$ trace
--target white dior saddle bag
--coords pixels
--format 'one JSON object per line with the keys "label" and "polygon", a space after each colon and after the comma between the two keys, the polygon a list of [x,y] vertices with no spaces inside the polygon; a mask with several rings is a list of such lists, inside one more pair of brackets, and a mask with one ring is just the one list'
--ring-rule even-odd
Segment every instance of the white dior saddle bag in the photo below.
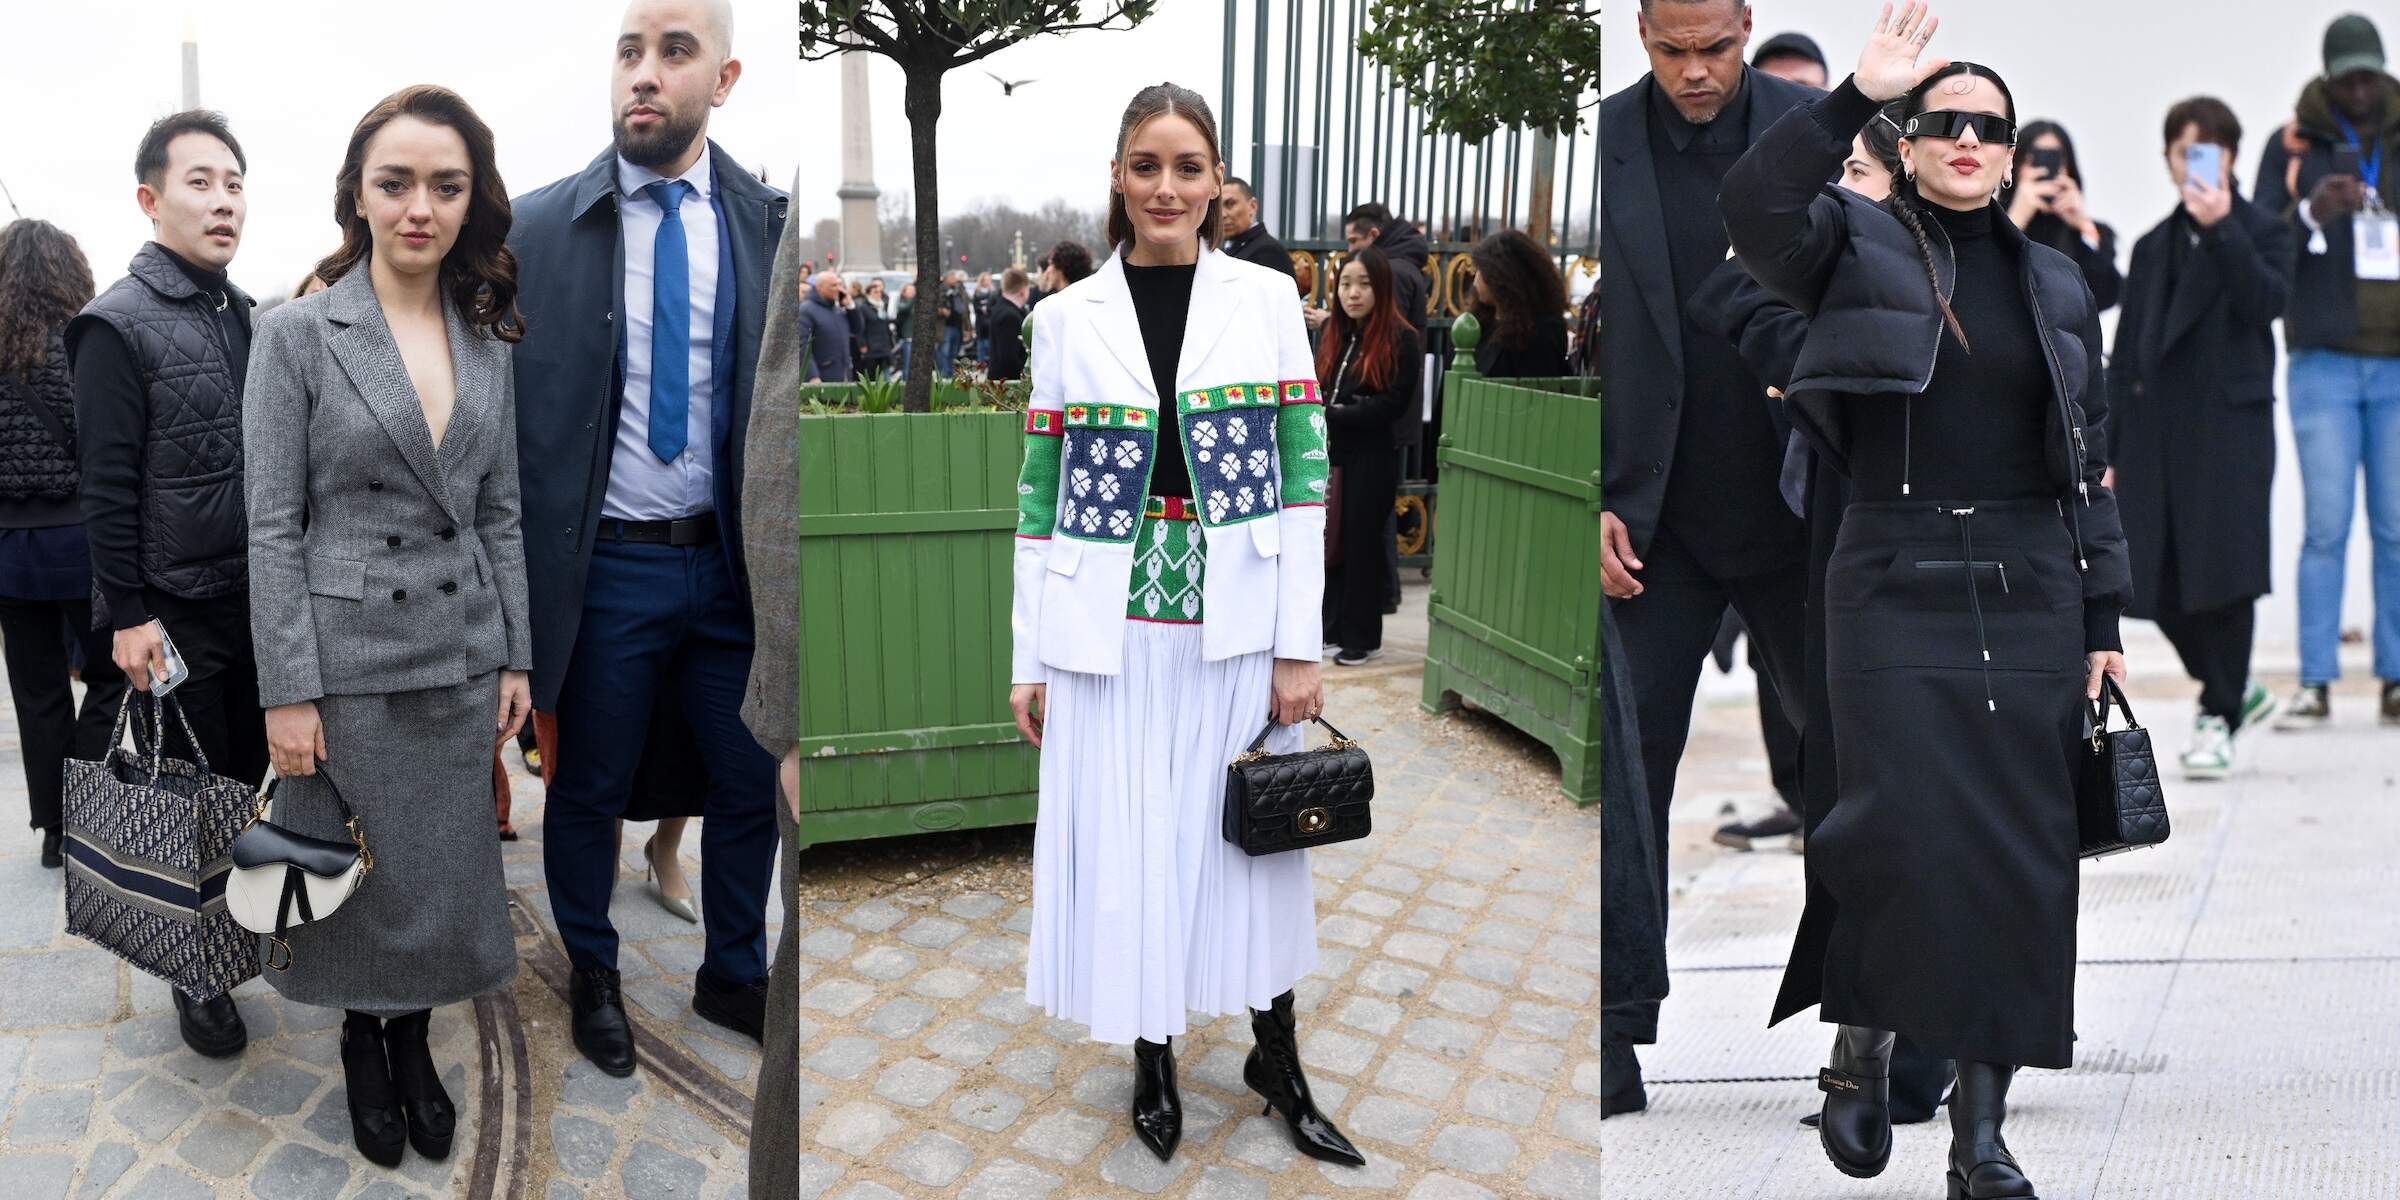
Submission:
{"label": "white dior saddle bag", "polygon": [[360,834],[358,817],[320,766],[318,776],[337,803],[350,837],[348,842],[320,839],[296,833],[265,819],[281,779],[272,779],[261,792],[257,811],[231,845],[233,864],[225,888],[226,908],[240,926],[270,938],[266,965],[275,970],[289,969],[292,951],[284,936],[292,927],[331,916],[358,888],[373,868],[373,859]]}

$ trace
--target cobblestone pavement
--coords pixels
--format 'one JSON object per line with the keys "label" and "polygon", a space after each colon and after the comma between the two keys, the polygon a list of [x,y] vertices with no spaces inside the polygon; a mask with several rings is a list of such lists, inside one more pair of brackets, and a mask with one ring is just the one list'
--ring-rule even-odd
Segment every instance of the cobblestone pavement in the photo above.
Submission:
{"label": "cobblestone pavement", "polygon": [[[2184,782],[2173,761],[2185,746],[2196,688],[2182,680],[2172,651],[2148,624],[2127,622],[2135,708],[2155,734],[2174,831],[2167,844],[2083,867],[2074,1067],[2022,1073],[2013,1090],[2007,1140],[2046,1200],[2327,1200],[2395,1195],[2392,1132],[2400,1120],[2400,882],[2388,862],[2400,829],[2400,729],[2378,728],[2368,660],[2352,653],[2329,730],[2244,734],[2237,774],[2221,783]],[[1708,841],[1727,804],[1754,814],[1768,798],[1755,709],[1742,690],[1713,680],[1672,814],[1671,984],[1658,1045],[1643,1052],[1652,1110],[1607,1123],[1610,1200],[1709,1198],[1928,1198],[1940,1195],[1948,1122],[1899,1128],[1892,1163],[1877,1180],[1847,1180],[1825,1161],[1814,1133],[1795,1122],[1821,1098],[1812,1085],[1831,1038],[1811,1011],[1769,1031],[1764,1025],[1802,899],[1802,859],[1781,849],[1731,853]],[[2261,646],[2261,676],[2282,697],[2293,684],[2290,651]]]}
{"label": "cobblestone pavement", "polygon": [[[1501,724],[1473,714],[1426,716],[1417,707],[1424,588],[1413,582],[1382,661],[1357,671],[1329,667],[1329,715],[1371,749],[1379,774],[1375,836],[1315,856],[1321,969],[1297,988],[1303,1052],[1321,1103],[1371,1158],[1363,1171],[1324,1167],[1294,1153],[1279,1121],[1260,1118],[1238,1072],[1253,1039],[1241,1016],[1200,1024],[1177,1047],[1188,1118],[1176,1161],[1162,1166],[1134,1140],[1126,1117],[1131,1058],[1022,1003],[1031,829],[933,835],[809,849],[802,860],[802,1197],[1069,1200],[1149,1194],[1210,1200],[1387,1195],[1423,1200],[1482,1197],[1577,1199],[1598,1195],[1598,817],[1560,796],[1555,758]],[[386,1197],[464,1194],[479,1147],[463,1139],[450,1170],[372,1168],[348,1152],[330,1015],[244,990],[255,1044],[230,1065],[196,1059],[177,1042],[164,990],[59,932],[53,877],[35,867],[30,844],[12,833],[0,851],[0,1194],[12,1200],[54,1196]],[[511,997],[531,1059],[525,1103],[501,1052],[502,1137],[528,1157],[496,1195],[740,1197],[744,1144],[709,1085],[750,1091],[760,1065],[753,1045],[722,1039],[689,1015],[687,981],[701,951],[696,933],[642,896],[635,838],[615,909],[628,940],[627,990],[637,1021],[694,1064],[672,1080],[653,1068],[620,1083],[587,1071],[565,1046],[565,1009],[530,961]],[[474,1122],[486,1084],[477,1010],[464,1004],[436,1014],[437,1055]],[[538,785],[523,780],[508,879],[530,921],[547,922],[538,853]],[[0,758],[0,790],[17,776]]]}

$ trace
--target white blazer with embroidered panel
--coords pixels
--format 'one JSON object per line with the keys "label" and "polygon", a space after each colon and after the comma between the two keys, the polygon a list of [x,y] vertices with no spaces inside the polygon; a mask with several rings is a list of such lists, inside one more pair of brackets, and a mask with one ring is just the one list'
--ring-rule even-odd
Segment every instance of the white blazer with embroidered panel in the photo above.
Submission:
{"label": "white blazer with embroidered panel", "polygon": [[1199,258],[1175,380],[1182,444],[1160,446],[1158,400],[1119,248],[1094,274],[1037,304],[1032,315],[1031,393],[1014,560],[1012,683],[1043,683],[1048,669],[1105,675],[1119,674],[1138,537],[1156,454],[1184,454],[1206,555],[1200,595],[1203,659],[1214,661],[1271,649],[1276,657],[1316,662],[1321,656],[1322,546],[1328,466],[1325,425],[1301,306],[1289,276],[1209,249]]}

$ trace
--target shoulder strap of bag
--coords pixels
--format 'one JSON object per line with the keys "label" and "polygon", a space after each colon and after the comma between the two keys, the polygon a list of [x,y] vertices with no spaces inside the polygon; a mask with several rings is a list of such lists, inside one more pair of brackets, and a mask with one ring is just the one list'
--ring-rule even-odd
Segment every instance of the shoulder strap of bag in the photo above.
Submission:
{"label": "shoulder strap of bag", "polygon": [[43,426],[72,462],[76,460],[77,451],[74,441],[57,415],[37,389],[28,381],[18,390],[23,397],[27,408]]}
{"label": "shoulder strap of bag", "polygon": [[[345,824],[356,821],[356,813],[342,796],[338,788],[325,769],[324,764],[319,763],[316,776],[333,796]],[[262,794],[262,801],[271,802],[279,784],[285,781],[283,776],[271,776]]]}

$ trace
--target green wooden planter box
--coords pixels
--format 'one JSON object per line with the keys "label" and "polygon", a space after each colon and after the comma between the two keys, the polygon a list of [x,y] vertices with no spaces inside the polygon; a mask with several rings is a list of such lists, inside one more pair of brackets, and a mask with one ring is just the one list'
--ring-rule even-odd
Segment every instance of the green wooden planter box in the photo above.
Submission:
{"label": "green wooden planter box", "polygon": [[1035,817],[1038,780],[1036,752],[1019,738],[1009,709],[1011,564],[1023,430],[1021,412],[805,415],[798,421],[799,829],[803,844],[1026,823]]}
{"label": "green wooden planter box", "polygon": [[1422,702],[1427,711],[1441,711],[1469,701],[1550,746],[1561,760],[1563,792],[1580,805],[1599,801],[1601,702],[1599,691],[1600,640],[1599,515],[1601,499],[1600,406],[1596,379],[1501,380],[1479,378],[1471,367],[1479,332],[1466,316],[1452,328],[1459,356],[1446,379],[1443,433],[1437,451],[1441,468],[1439,551],[1435,557]]}

